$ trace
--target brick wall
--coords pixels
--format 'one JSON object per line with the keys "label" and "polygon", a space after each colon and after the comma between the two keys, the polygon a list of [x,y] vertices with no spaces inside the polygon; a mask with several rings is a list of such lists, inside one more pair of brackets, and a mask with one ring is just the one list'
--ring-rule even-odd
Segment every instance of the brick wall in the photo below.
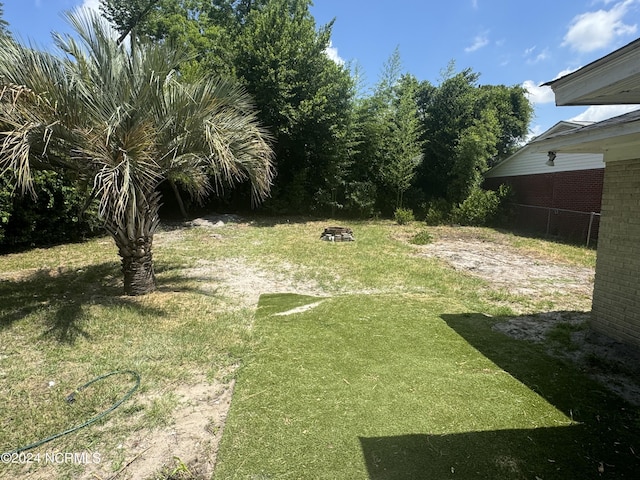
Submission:
{"label": "brick wall", "polygon": [[[502,184],[509,184],[514,190],[518,204],[586,212],[583,214],[554,211],[549,214],[548,210],[523,207],[517,209],[518,213],[514,221],[514,228],[541,233],[546,233],[568,239],[584,241],[588,232],[591,212],[600,213],[604,173],[605,168],[574,171],[556,172],[544,174],[487,178],[484,183],[485,188],[496,189]],[[595,216],[593,221],[591,237],[597,239],[599,228],[599,217]]]}
{"label": "brick wall", "polygon": [[617,340],[635,345],[640,346],[640,159],[628,161],[609,162],[606,167],[602,205],[601,232],[598,245],[598,252],[592,311],[592,328]]}

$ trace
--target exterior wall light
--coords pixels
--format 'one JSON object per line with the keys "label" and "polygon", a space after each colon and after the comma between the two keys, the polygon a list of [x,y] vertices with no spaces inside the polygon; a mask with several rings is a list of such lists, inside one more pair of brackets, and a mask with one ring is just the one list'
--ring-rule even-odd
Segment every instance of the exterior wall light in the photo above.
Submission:
{"label": "exterior wall light", "polygon": [[551,167],[555,166],[555,163],[554,163],[556,156],[556,152],[552,151],[549,151],[548,154],[548,159],[546,163],[547,166],[551,166]]}

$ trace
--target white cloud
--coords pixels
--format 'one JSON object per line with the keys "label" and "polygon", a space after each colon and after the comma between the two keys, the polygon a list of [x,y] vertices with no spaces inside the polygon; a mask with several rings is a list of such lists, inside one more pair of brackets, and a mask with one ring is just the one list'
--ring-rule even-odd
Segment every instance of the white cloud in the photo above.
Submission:
{"label": "white cloud", "polygon": [[472,6],[474,9],[478,9],[478,0],[472,0]]}
{"label": "white cloud", "polygon": [[640,105],[602,105],[598,106],[591,106],[580,114],[570,119],[573,121],[587,121],[596,122],[634,111],[640,109]]}
{"label": "white cloud", "polygon": [[553,92],[551,88],[547,86],[540,86],[531,80],[527,80],[521,85],[527,92],[527,98],[534,104],[540,104],[551,103],[555,101],[555,97]]}
{"label": "white cloud", "polygon": [[544,127],[538,123],[530,128],[528,133],[525,138],[525,143],[527,143],[546,131],[546,128],[542,128]]}
{"label": "white cloud", "polygon": [[624,0],[617,3],[608,10],[601,9],[596,11],[583,13],[574,17],[562,45],[570,48],[579,52],[589,52],[610,46],[617,37],[635,34],[638,25],[624,24],[623,19],[633,5],[638,3],[638,0]]}
{"label": "white cloud", "polygon": [[548,57],[549,59],[549,51],[550,50],[546,49],[545,50],[538,54],[530,63],[537,63],[546,60]]}
{"label": "white cloud", "polygon": [[528,64],[535,64],[545,60],[549,57],[549,52],[548,47],[536,55],[534,56],[537,47],[535,46],[526,49],[524,55]]}
{"label": "white cloud", "polygon": [[487,34],[482,34],[476,36],[472,45],[466,48],[465,47],[465,52],[470,53],[478,50],[484,47],[489,44],[489,40]]}
{"label": "white cloud", "polygon": [[338,50],[335,46],[334,48],[332,42],[330,41],[329,45],[325,50],[325,54],[332,60],[337,64],[341,66],[345,64],[345,60],[340,57],[338,53]]}
{"label": "white cloud", "polygon": [[[527,92],[527,98],[534,104],[543,104],[555,102],[555,95],[550,86],[542,86],[532,80],[527,80],[523,82],[522,86]],[[567,69],[560,72],[552,79],[555,80],[569,74],[578,69],[579,68]]]}

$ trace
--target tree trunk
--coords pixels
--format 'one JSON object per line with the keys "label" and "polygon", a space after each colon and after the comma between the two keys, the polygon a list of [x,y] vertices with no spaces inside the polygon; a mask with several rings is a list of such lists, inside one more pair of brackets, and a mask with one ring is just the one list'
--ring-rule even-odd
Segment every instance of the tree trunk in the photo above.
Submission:
{"label": "tree trunk", "polygon": [[[125,215],[105,215],[105,227],[115,241],[121,261],[124,278],[124,293],[131,296],[144,295],[156,290],[156,281],[153,264],[152,251],[153,236],[159,224],[159,217],[158,213],[160,196],[158,192],[150,190],[136,192],[135,199],[127,203]],[[112,211],[117,211],[114,206]]]}
{"label": "tree trunk", "polygon": [[181,215],[185,221],[188,217],[188,214],[186,210],[185,206],[178,189],[177,186],[173,180],[169,180],[169,183],[173,191],[179,207]]}
{"label": "tree trunk", "polygon": [[155,291],[156,287],[156,283],[152,257],[152,236],[138,238],[133,244],[122,246],[119,245],[119,254],[121,257],[122,269],[124,276],[124,294],[133,296],[142,295]]}

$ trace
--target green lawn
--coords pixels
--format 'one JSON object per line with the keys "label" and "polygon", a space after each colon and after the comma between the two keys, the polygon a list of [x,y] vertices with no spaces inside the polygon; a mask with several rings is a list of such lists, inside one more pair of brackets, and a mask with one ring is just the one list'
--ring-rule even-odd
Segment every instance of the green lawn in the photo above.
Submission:
{"label": "green lawn", "polygon": [[[219,455],[215,479],[320,478],[361,479],[396,478],[568,478],[628,478],[637,463],[639,414],[571,367],[546,355],[542,348],[493,332],[490,325],[513,314],[512,306],[527,312],[563,309],[563,295],[536,300],[495,291],[485,281],[448,268],[443,262],[424,256],[406,240],[425,227],[416,223],[402,227],[386,221],[348,222],[356,233],[356,243],[319,242],[321,229],[337,222],[293,219],[262,219],[218,228],[169,229],[156,235],[155,254],[159,291],[139,299],[121,296],[122,286],[115,246],[106,238],[1,256],[0,266],[0,451],[7,452],[78,424],[110,406],[133,386],[129,376],[112,376],[78,396],[73,406],[64,402],[67,394],[96,376],[118,369],[135,370],[141,377],[140,389],[127,402],[96,424],[56,440],[33,452],[101,452],[101,465],[0,465],[0,478],[86,478],[204,479],[182,454],[157,460],[157,473],[138,478],[135,472],[154,436],[172,433],[181,415],[216,399],[189,398],[187,392],[227,387],[238,377]],[[592,265],[595,252],[483,229],[429,229],[433,237],[455,234],[497,242],[573,265]],[[219,421],[203,415],[199,429],[204,436],[193,454],[203,459],[213,454],[212,439],[223,431]],[[232,279],[243,280],[243,268],[264,281],[262,286],[245,285],[245,292],[224,289]],[[321,300],[315,308],[290,315],[275,314]],[[257,311],[243,297],[263,293]],[[274,285],[290,294],[273,294],[269,286]],[[314,298],[296,295],[314,289]]]}
{"label": "green lawn", "polygon": [[[317,299],[267,294],[261,298],[255,332],[260,339],[255,354],[239,376],[219,458],[216,479],[508,479],[631,478],[638,462],[629,449],[638,443],[637,433],[631,432],[636,412],[570,367],[549,357],[532,345],[510,339],[489,329],[492,321],[482,314],[466,312],[465,305],[453,299],[439,300],[424,296],[406,295],[344,296],[328,299],[306,312],[282,316],[273,313],[286,311],[303,301],[316,303]],[[600,461],[606,473],[599,476]]]}

